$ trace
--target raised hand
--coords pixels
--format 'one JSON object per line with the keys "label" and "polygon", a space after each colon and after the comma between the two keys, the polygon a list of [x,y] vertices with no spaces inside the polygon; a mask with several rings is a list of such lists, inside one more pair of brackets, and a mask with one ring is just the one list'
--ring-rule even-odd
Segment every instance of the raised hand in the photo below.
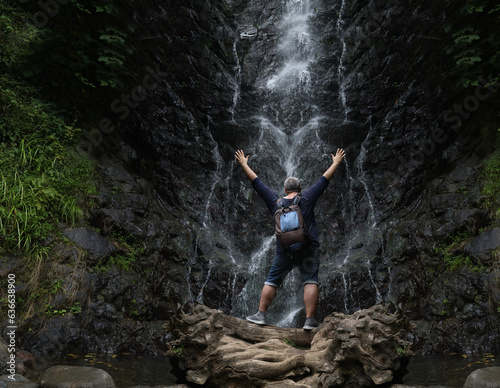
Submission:
{"label": "raised hand", "polygon": [[235,157],[237,161],[242,168],[245,174],[250,181],[253,181],[257,176],[253,170],[248,166],[248,163],[249,155],[245,157],[243,150],[237,150],[235,154]]}
{"label": "raised hand", "polygon": [[240,166],[246,165],[248,164],[249,154],[246,158],[243,151],[244,150],[237,150],[235,154],[235,157]]}
{"label": "raised hand", "polygon": [[331,154],[332,158],[332,163],[331,165],[323,175],[323,176],[329,180],[332,178],[341,162],[345,156],[345,151],[342,149],[337,149],[337,151],[335,155]]}
{"label": "raised hand", "polygon": [[337,149],[336,155],[331,154],[332,158],[332,163],[338,165],[342,161],[345,156],[345,151],[342,149]]}

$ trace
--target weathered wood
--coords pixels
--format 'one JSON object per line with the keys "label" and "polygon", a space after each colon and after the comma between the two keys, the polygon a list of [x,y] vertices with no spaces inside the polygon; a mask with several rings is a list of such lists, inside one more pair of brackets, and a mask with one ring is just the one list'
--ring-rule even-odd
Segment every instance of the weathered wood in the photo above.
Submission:
{"label": "weathered wood", "polygon": [[408,320],[398,313],[390,313],[386,307],[377,305],[365,310],[361,310],[349,316],[337,312],[326,318],[320,328],[311,331],[283,328],[270,325],[259,326],[238,318],[228,316],[219,311],[196,304],[189,314],[182,313],[166,329],[174,335],[169,355],[183,361],[187,380],[193,383],[216,387],[349,387],[366,387],[392,381],[396,372],[402,372],[411,355],[410,342],[405,339],[412,327]]}

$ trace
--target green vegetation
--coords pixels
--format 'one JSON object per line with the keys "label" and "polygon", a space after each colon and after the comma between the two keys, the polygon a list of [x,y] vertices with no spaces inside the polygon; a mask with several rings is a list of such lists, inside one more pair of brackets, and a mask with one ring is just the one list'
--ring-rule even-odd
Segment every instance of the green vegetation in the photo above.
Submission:
{"label": "green vegetation", "polygon": [[450,315],[448,303],[448,300],[446,299],[443,300],[443,304],[444,308],[441,310],[441,314],[442,316],[446,316]]}
{"label": "green vegetation", "polygon": [[500,153],[495,153],[486,163],[484,167],[482,177],[481,177],[484,184],[481,192],[485,199],[484,200],[485,206],[490,210],[494,212],[497,219],[500,219]]}
{"label": "green vegetation", "polygon": [[498,20],[500,16],[500,5],[494,0],[446,0],[446,6],[449,22],[443,26],[447,36],[446,51],[451,61],[444,75],[456,79],[456,86],[461,87],[475,86],[479,85],[479,77],[487,78],[491,74],[491,83],[499,82],[500,76],[498,65],[500,57],[500,32]]}
{"label": "green vegetation", "polygon": [[76,117],[82,112],[99,106],[103,99],[109,104],[117,90],[125,87],[123,80],[133,74],[133,62],[128,60],[134,52],[132,41],[135,26],[130,22],[132,13],[132,0],[121,0],[118,7],[114,0],[73,0],[64,5],[54,1],[55,6],[42,7],[37,0],[22,0],[13,5],[0,2],[0,47],[4,54],[0,63],[2,73],[10,73],[17,78],[23,78],[36,87],[43,87],[45,100],[56,102],[60,108],[64,108],[66,114]]}
{"label": "green vegetation", "polygon": [[[31,137],[21,138],[17,147],[9,147],[9,143],[5,142],[0,145],[0,234],[2,249],[8,252],[17,252],[32,257],[40,258],[49,248],[46,241],[50,234],[55,232],[57,221],[64,221],[72,224],[81,218],[85,207],[89,205],[91,195],[95,194],[95,187],[92,183],[94,172],[93,165],[87,158],[80,156],[68,149],[66,140],[54,134],[40,139],[35,132]],[[7,129],[0,122],[0,131]],[[24,119],[19,117],[19,122]]]}
{"label": "green vegetation", "polygon": [[301,346],[292,341],[288,339],[282,339],[283,342],[290,346],[295,348],[305,350],[303,349],[308,349],[307,347]]}
{"label": "green vegetation", "polygon": [[406,346],[396,346],[396,352],[399,357],[400,357],[404,356],[407,352],[408,351],[408,347]]}
{"label": "green vegetation", "polygon": [[173,354],[178,357],[182,357],[181,356],[184,350],[184,347],[182,346],[173,346],[172,349]]}
{"label": "green vegetation", "polygon": [[282,339],[283,342],[292,347],[296,347],[297,345],[292,341],[288,339]]}
{"label": "green vegetation", "polygon": [[447,236],[438,246],[435,250],[435,252],[443,261],[446,268],[451,271],[455,271],[465,267],[467,267],[474,271],[479,271],[484,270],[483,266],[475,265],[470,258],[462,253],[458,253],[457,250],[463,246],[472,237],[468,231],[460,230],[455,233],[455,234]]}
{"label": "green vegetation", "polygon": [[144,254],[144,248],[140,242],[136,242],[133,236],[124,234],[120,231],[113,230],[108,235],[108,237],[113,240],[121,252],[110,257],[105,265],[97,265],[96,270],[105,272],[113,267],[116,267],[125,271],[130,271],[140,256]]}
{"label": "green vegetation", "polygon": [[75,315],[80,314],[82,310],[81,309],[79,302],[75,302],[68,310],[64,308],[60,309],[56,309],[51,305],[47,303],[44,306],[43,311],[43,315],[47,316],[48,317],[56,315],[64,316],[67,314]]}
{"label": "green vegetation", "polygon": [[81,313],[82,309],[79,302],[75,302],[70,308],[70,313],[74,315],[79,314]]}
{"label": "green vegetation", "polygon": [[57,234],[57,222],[73,224],[81,220],[96,191],[93,181],[95,177],[94,167],[88,158],[73,151],[80,135],[80,126],[93,119],[88,113],[96,114],[116,96],[117,89],[125,86],[121,80],[132,74],[132,63],[127,62],[134,50],[130,44],[135,28],[124,15],[129,14],[131,1],[125,0],[117,7],[112,0],[86,1],[74,0],[64,5],[54,2],[50,9],[42,8],[37,0],[23,0],[15,3],[0,0],[0,111],[0,253],[11,252],[39,260],[50,250],[49,237]]}

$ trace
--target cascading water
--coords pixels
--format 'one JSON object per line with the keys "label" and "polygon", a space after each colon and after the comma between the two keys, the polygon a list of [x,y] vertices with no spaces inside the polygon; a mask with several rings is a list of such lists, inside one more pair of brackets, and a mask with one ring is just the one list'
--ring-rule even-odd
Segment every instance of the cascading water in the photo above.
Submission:
{"label": "cascading water", "polygon": [[[343,305],[340,298],[335,304],[349,313],[359,308],[360,302],[356,284],[360,280],[351,278],[352,265],[361,270],[373,289],[372,297],[376,302],[383,299],[371,268],[373,252],[369,253],[368,245],[375,240],[375,245],[382,243],[377,231],[377,216],[368,178],[365,172],[366,148],[363,140],[355,144],[340,144],[344,133],[355,131],[362,134],[366,126],[351,119],[350,114],[348,86],[352,73],[344,65],[344,58],[348,53],[344,38],[351,27],[343,21],[345,3],[340,4],[336,24],[339,65],[331,71],[337,81],[337,103],[327,110],[320,108],[318,102],[328,92],[322,89],[324,75],[317,71],[321,56],[319,40],[312,32],[312,21],[317,17],[315,0],[295,0],[285,2],[278,27],[277,57],[256,82],[261,104],[257,114],[252,117],[258,135],[249,143],[244,145],[246,153],[251,153],[250,165],[267,185],[282,194],[283,181],[288,176],[299,176],[304,188],[314,184],[331,162],[330,154],[335,152],[337,147],[351,147],[351,156],[345,159],[345,179],[335,178],[331,186],[340,184],[341,187],[330,187],[319,201],[329,203],[322,208],[323,212],[335,202],[342,220],[326,219],[324,214],[319,213],[319,228],[325,243],[329,235],[342,234],[343,238],[330,245],[330,249],[323,254],[320,276],[321,282],[337,278],[343,286]],[[234,291],[231,314],[240,317],[253,313],[257,309],[261,290],[274,255],[275,240],[269,227],[269,234],[254,244],[249,263],[244,260],[236,260],[237,264],[246,275],[246,285],[240,293]],[[293,270],[285,280],[268,312],[268,322],[283,326],[298,326],[303,312],[302,287],[297,270]],[[363,135],[367,139],[372,135],[369,128]]]}
{"label": "cascading water", "polygon": [[[279,29],[282,35],[278,47],[282,62],[281,66],[262,82],[261,91],[264,98],[261,113],[256,119],[259,124],[259,137],[252,147],[255,151],[255,159],[267,154],[272,150],[276,156],[278,168],[265,183],[276,190],[282,190],[283,181],[288,176],[298,176],[310,179],[317,179],[321,174],[317,160],[313,163],[305,163],[308,158],[321,159],[326,153],[323,149],[324,143],[319,139],[318,131],[322,118],[313,102],[312,74],[309,68],[316,58],[315,43],[309,31],[308,19],[314,12],[309,0],[294,0],[286,2],[285,11]],[[261,289],[274,254],[275,238],[271,236],[264,239],[252,256],[248,271],[250,276],[243,291],[234,298],[232,315],[241,316],[254,312],[258,306]],[[285,280],[268,314],[269,321],[280,326],[296,326],[299,313],[303,310],[302,285],[294,270]]]}
{"label": "cascading water", "polygon": [[[352,168],[346,160],[348,182],[350,196],[353,197],[353,191],[356,186],[361,186],[364,192],[362,202],[364,205],[365,211],[368,216],[360,226],[355,230],[347,241],[346,252],[343,262],[344,266],[342,270],[342,278],[344,286],[344,307],[346,313],[352,312],[349,306],[354,304],[354,298],[348,273],[346,273],[347,264],[353,256],[359,255],[359,253],[353,253],[355,245],[359,245],[362,240],[364,245],[367,241],[381,240],[377,228],[378,221],[372,194],[369,187],[364,169],[364,165],[367,154],[365,143],[370,138],[372,129],[371,125],[364,141],[360,145],[359,153]],[[350,110],[346,94],[346,81],[352,74],[347,74],[347,70],[344,65],[344,58],[346,54],[346,44],[345,40],[346,30],[354,26],[346,26],[343,19],[345,8],[345,1],[343,0],[341,6],[337,23],[337,33],[340,38],[342,48],[337,72],[339,88],[339,95],[340,105],[344,113],[343,126],[348,127],[354,123],[350,123],[349,114]],[[383,299],[375,280],[371,268],[370,257],[364,249],[361,255],[365,257],[364,264],[370,281],[376,294],[375,301],[379,303]],[[350,221],[353,228],[356,223],[353,216],[353,211],[360,211],[351,207]]]}

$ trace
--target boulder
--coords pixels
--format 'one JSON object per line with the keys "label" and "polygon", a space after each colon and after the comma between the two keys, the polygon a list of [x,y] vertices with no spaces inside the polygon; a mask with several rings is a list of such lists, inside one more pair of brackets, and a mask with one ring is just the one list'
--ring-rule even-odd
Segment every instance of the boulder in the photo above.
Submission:
{"label": "boulder", "polygon": [[500,367],[489,367],[476,370],[469,375],[464,385],[464,388],[500,388]]}
{"label": "boulder", "polygon": [[111,255],[115,251],[115,247],[112,244],[99,234],[86,228],[80,227],[82,228],[68,228],[63,231],[64,235],[78,246],[89,253],[89,261],[96,262]]}
{"label": "boulder", "polygon": [[115,384],[111,376],[105,371],[97,368],[76,366],[59,365],[47,369],[42,375],[40,379],[40,385],[44,388],[115,388]]}
{"label": "boulder", "polygon": [[[175,384],[173,385],[169,385],[167,386],[163,385],[155,387],[152,387],[155,388],[188,388],[190,387],[184,384]],[[152,388],[151,386],[146,386],[140,385],[138,386],[131,386],[127,388]]]}
{"label": "boulder", "polygon": [[497,227],[486,231],[482,233],[476,237],[469,243],[464,247],[464,250],[467,254],[484,263],[491,262],[492,258],[492,252],[500,247],[500,228]]}
{"label": "boulder", "polygon": [[327,317],[319,328],[311,331],[267,325],[259,326],[238,318],[227,316],[220,311],[196,304],[189,314],[182,313],[165,329],[173,334],[175,339],[170,344],[170,356],[182,362],[186,379],[190,382],[211,387],[249,387],[253,386],[272,387],[314,387],[318,386],[339,387],[349,386],[364,387],[389,383],[402,376],[406,371],[406,366],[412,353],[410,349],[411,343],[404,338],[414,329],[408,320],[398,312],[393,314],[384,305],[376,305],[368,309],[360,310],[351,315],[335,313]]}
{"label": "boulder", "polygon": [[34,388],[38,388],[38,384],[32,382],[23,376],[19,374],[15,374],[12,379],[12,375],[6,375],[0,376],[0,388]]}
{"label": "boulder", "polygon": [[4,366],[9,358],[8,346],[7,343],[4,338],[0,336],[0,365]]}
{"label": "boulder", "polygon": [[445,386],[441,385],[437,386],[430,386],[412,385],[394,384],[389,387],[390,388],[450,388],[449,386]]}

